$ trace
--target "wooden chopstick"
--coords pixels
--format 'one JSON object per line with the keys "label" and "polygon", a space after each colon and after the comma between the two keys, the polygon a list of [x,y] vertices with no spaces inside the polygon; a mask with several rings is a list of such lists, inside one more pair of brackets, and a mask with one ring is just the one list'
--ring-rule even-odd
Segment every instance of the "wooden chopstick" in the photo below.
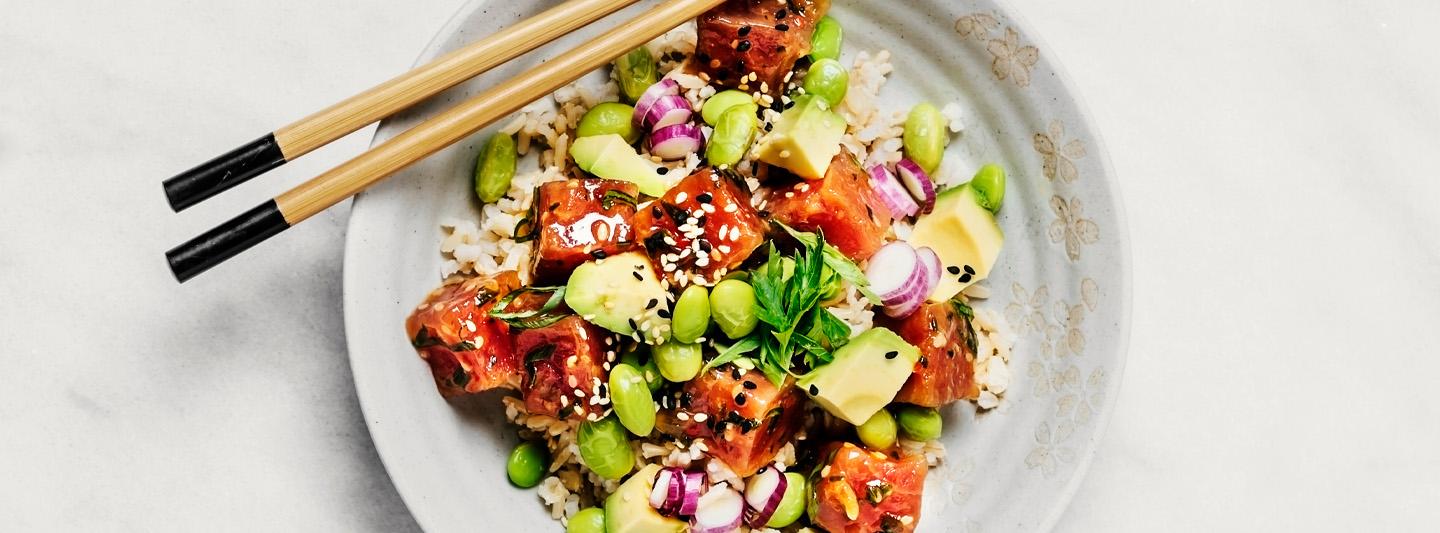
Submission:
{"label": "wooden chopstick", "polygon": [[507,28],[487,38],[461,48],[293,123],[165,181],[164,189],[172,209],[178,212],[338,139],[367,125],[387,117],[631,4],[639,0],[572,0]]}
{"label": "wooden chopstick", "polygon": [[184,282],[272,236],[332,206],[390,175],[427,156],[470,135],[497,120],[554,91],[677,26],[721,4],[726,0],[667,0],[639,16],[560,56],[531,69],[515,78],[486,91],[424,122],[347,162],[169,251],[166,255],[172,271],[180,282]]}

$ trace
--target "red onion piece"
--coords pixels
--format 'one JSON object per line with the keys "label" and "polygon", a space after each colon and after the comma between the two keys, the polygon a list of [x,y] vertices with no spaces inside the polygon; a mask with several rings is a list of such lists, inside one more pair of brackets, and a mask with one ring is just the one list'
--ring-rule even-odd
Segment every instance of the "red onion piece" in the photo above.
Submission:
{"label": "red onion piece", "polygon": [[898,179],[883,165],[877,164],[870,167],[868,171],[872,187],[894,217],[899,218],[913,216],[919,210],[919,206]]}
{"label": "red onion piece", "polygon": [[703,131],[699,126],[686,123],[681,123],[657,129],[652,135],[650,141],[650,153],[668,161],[683,160],[691,154],[697,153],[703,148],[705,140]]}
{"label": "red onion piece", "polygon": [[933,211],[936,199],[936,191],[934,183],[919,165],[908,159],[902,159],[896,166],[901,181],[920,205],[922,213],[927,214]]}
{"label": "red onion piece", "polygon": [[915,251],[932,275],[926,280],[927,286],[931,291],[938,284],[942,275],[942,264],[936,252],[932,249],[928,247],[921,247]]}
{"label": "red onion piece", "polygon": [[884,306],[884,312],[889,316],[899,318],[907,316],[919,308],[929,294],[926,288],[932,275],[929,268],[921,259],[915,249],[905,242],[895,241],[884,246],[872,256],[866,269],[866,274],[872,289],[881,296]]}
{"label": "red onion piece", "polygon": [[682,494],[677,511],[681,515],[687,516],[694,515],[697,511],[702,495],[706,487],[706,476],[704,472],[685,472],[683,475]]}
{"label": "red onion piece", "polygon": [[739,530],[743,517],[745,506],[744,500],[739,493],[723,485],[719,485],[706,493],[700,500],[698,509],[691,521],[691,533],[731,533]]}
{"label": "red onion piece", "polygon": [[672,481],[674,474],[670,469],[663,469],[657,474],[653,488],[649,497],[649,502],[651,506],[662,513],[667,512],[667,503],[670,501],[669,496],[671,489]]}
{"label": "red onion piece", "polygon": [[758,528],[763,527],[771,518],[781,502],[788,487],[788,479],[782,472],[773,467],[767,467],[751,478],[747,484],[744,496],[749,510],[746,521],[751,527]]}
{"label": "red onion piece", "polygon": [[657,131],[666,127],[687,122],[693,114],[693,110],[689,101],[682,96],[674,95],[664,95],[659,98],[647,110],[643,125],[650,127],[652,131]]}
{"label": "red onion piece", "polygon": [[632,123],[638,129],[644,127],[644,122],[648,112],[655,102],[664,96],[680,94],[680,86],[675,80],[663,79],[649,87],[637,100],[632,117]]}

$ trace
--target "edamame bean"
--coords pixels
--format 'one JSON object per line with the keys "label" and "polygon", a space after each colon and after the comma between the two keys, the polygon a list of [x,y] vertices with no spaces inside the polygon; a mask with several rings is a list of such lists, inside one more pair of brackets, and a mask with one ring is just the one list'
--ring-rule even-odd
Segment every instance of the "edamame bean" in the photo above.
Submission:
{"label": "edamame bean", "polygon": [[581,510],[570,518],[566,529],[566,533],[606,533],[605,524],[605,514],[603,509],[598,507],[592,507]]}
{"label": "edamame bean", "polygon": [[543,478],[549,465],[549,454],[547,449],[541,444],[534,442],[523,442],[514,448],[510,454],[507,463],[507,475],[512,484],[521,488],[531,488],[537,486]]}
{"label": "edamame bean", "polygon": [[507,194],[516,170],[518,156],[514,139],[508,135],[497,133],[487,140],[477,161],[475,173],[475,190],[480,200],[486,204],[495,202]]}
{"label": "edamame bean", "polygon": [[635,128],[632,119],[634,112],[634,107],[616,102],[607,102],[598,104],[585,113],[578,124],[576,130],[576,138],[612,134],[618,134],[628,143],[632,144],[639,140],[640,131]]}
{"label": "edamame bean", "polygon": [[858,437],[865,446],[873,450],[880,451],[888,450],[895,445],[897,438],[897,426],[894,418],[888,410],[882,409],[856,429]]}
{"label": "edamame bean", "polygon": [[938,439],[942,433],[942,417],[936,409],[907,405],[899,408],[897,414],[898,426],[908,439],[918,441],[928,441]]}
{"label": "edamame bean", "polygon": [[700,371],[704,364],[702,349],[698,344],[688,344],[676,341],[670,341],[652,348],[652,357],[655,361],[662,376],[667,380],[673,382],[684,382],[694,378]]}
{"label": "edamame bean", "polygon": [[970,183],[976,194],[977,200],[980,205],[993,213],[997,213],[1003,204],[1006,188],[1006,174],[1002,167],[992,164],[987,164],[980,169]]}
{"label": "edamame bean", "polygon": [[739,339],[752,332],[757,327],[756,299],[753,287],[744,281],[736,280],[724,280],[712,289],[710,298],[712,319],[730,339]]}
{"label": "edamame bean", "polygon": [[621,355],[621,362],[632,366],[639,370],[642,376],[646,382],[649,390],[652,394],[658,390],[664,383],[663,377],[660,373],[653,357],[645,357],[643,365],[641,362],[642,356],[641,350],[647,345],[640,344]]}
{"label": "edamame bean", "polygon": [[848,90],[848,71],[837,59],[819,59],[811,65],[802,85],[806,94],[810,94],[822,99],[832,108],[838,106],[844,98]]}
{"label": "edamame bean", "polygon": [[722,115],[727,111],[736,106],[744,105],[751,110],[753,116],[758,110],[758,106],[754,103],[752,95],[746,92],[732,89],[720,92],[710,97],[701,108],[702,120],[713,127],[717,125]]}
{"label": "edamame bean", "polygon": [[905,156],[921,166],[925,172],[933,174],[940,166],[949,137],[947,120],[933,104],[922,103],[911,109],[904,127],[903,142]]}
{"label": "edamame bean", "polygon": [[634,465],[634,457],[625,428],[615,417],[610,416],[597,421],[588,421],[582,424],[578,431],[578,445],[583,463],[597,474],[607,479],[620,480],[632,470]]}
{"label": "edamame bean", "polygon": [[781,501],[765,526],[772,528],[782,528],[790,525],[797,521],[805,511],[808,492],[807,481],[801,474],[793,472],[785,473],[787,480],[787,487]]}
{"label": "edamame bean", "polygon": [[812,49],[810,55],[813,60],[828,59],[840,59],[843,40],[843,29],[837,20],[829,16],[825,16],[818,21],[812,36]]}
{"label": "edamame bean", "polygon": [[614,64],[615,73],[623,95],[627,101],[633,103],[652,85],[657,82],[657,69],[655,61],[647,48],[642,46],[617,59]]}
{"label": "edamame bean", "polygon": [[732,166],[738,164],[745,155],[749,151],[759,125],[753,110],[749,106],[737,105],[723,113],[707,142],[705,158],[713,166],[727,165]]}
{"label": "edamame bean", "polygon": [[683,292],[674,307],[671,320],[672,338],[677,341],[684,343],[693,343],[704,336],[710,324],[710,306],[708,290],[704,286],[698,285],[692,285]]}
{"label": "edamame bean", "polygon": [[655,405],[648,387],[640,370],[628,364],[620,364],[612,368],[608,382],[610,395],[614,412],[626,429],[638,436],[648,436],[654,429],[656,417]]}

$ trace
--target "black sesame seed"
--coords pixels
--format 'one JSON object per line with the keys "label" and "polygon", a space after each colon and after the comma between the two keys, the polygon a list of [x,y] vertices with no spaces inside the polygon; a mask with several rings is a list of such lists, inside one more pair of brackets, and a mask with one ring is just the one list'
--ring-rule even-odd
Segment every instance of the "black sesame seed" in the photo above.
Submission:
{"label": "black sesame seed", "polygon": [[713,195],[709,193],[702,193],[696,196],[697,201],[703,204],[710,204],[713,200]]}
{"label": "black sesame seed", "polygon": [[680,405],[684,408],[689,408],[693,400],[693,397],[691,393],[687,391],[682,393],[680,397]]}
{"label": "black sesame seed", "polygon": [[560,205],[559,201],[551,204],[548,208],[549,211],[555,211]]}
{"label": "black sesame seed", "polygon": [[670,171],[671,169],[667,167],[662,166],[657,169],[657,173],[660,175],[667,175]]}
{"label": "black sesame seed", "polygon": [[650,310],[654,308],[659,304],[659,300],[652,297],[647,304],[646,309]]}
{"label": "black sesame seed", "polygon": [[597,260],[604,259],[609,255],[602,249],[597,249],[592,251],[590,255]]}
{"label": "black sesame seed", "polygon": [[745,25],[740,28],[737,33],[739,37],[745,37],[750,33],[752,29],[750,25]]}
{"label": "black sesame seed", "polygon": [[772,213],[767,210],[761,210],[756,214],[762,219],[768,219],[772,217]]}
{"label": "black sesame seed", "polygon": [[789,28],[787,24],[782,23],[776,25],[776,29],[779,31],[783,32],[787,32]]}
{"label": "black sesame seed", "polygon": [[885,354],[885,358],[888,360],[890,359],[894,359],[899,356],[899,352],[897,351],[890,351]]}
{"label": "black sesame seed", "polygon": [[604,396],[608,396],[608,386],[603,383],[599,385],[599,393],[602,397]]}
{"label": "black sesame seed", "polygon": [[786,51],[786,47],[783,45],[777,45],[776,48],[776,53],[783,53]]}
{"label": "black sesame seed", "polygon": [[738,393],[735,397],[735,403],[739,406],[743,406],[746,402],[747,398],[744,393]]}
{"label": "black sesame seed", "polygon": [[919,359],[919,363],[921,364],[922,368],[928,368],[929,361],[927,356],[922,355]]}
{"label": "black sesame seed", "polygon": [[792,101],[786,102],[783,105],[783,109],[787,110],[791,108],[795,105],[795,100],[790,100]]}
{"label": "black sesame seed", "polygon": [[661,309],[656,313],[659,317],[667,319],[671,318],[671,312],[665,309]]}
{"label": "black sesame seed", "polygon": [[959,276],[959,282],[964,283],[969,283],[973,278],[972,274],[968,273]]}
{"label": "black sesame seed", "polygon": [[770,133],[773,129],[773,124],[769,123],[766,123],[764,127],[765,131]]}
{"label": "black sesame seed", "polygon": [[946,271],[953,275],[959,275],[961,271],[962,270],[958,267],[954,266],[949,266]]}
{"label": "black sesame seed", "polygon": [[707,253],[711,251],[712,247],[708,241],[702,239],[697,241],[697,245],[702,252]]}
{"label": "black sesame seed", "polygon": [[969,274],[973,275],[977,273],[976,272],[970,265],[965,265],[964,267],[964,271]]}
{"label": "black sesame seed", "polygon": [[664,214],[659,206],[653,206],[652,209],[652,215],[657,218],[662,217]]}
{"label": "black sesame seed", "polygon": [[742,374],[739,368],[732,368],[731,374],[733,379],[738,381],[742,378]]}
{"label": "black sesame seed", "polygon": [[746,40],[743,40],[737,45],[736,50],[740,52],[747,52],[752,46],[750,41]]}
{"label": "black sesame seed", "polygon": [[785,9],[780,9],[775,13],[775,17],[777,20],[784,19],[788,17],[788,11]]}
{"label": "black sesame seed", "polygon": [[813,384],[809,386],[808,391],[810,395],[814,396],[819,395],[819,390],[817,386]]}
{"label": "black sesame seed", "polygon": [[627,319],[628,324],[632,330],[638,329],[637,325],[634,319],[635,318],[631,318]]}
{"label": "black sesame seed", "polygon": [[743,386],[745,389],[752,390],[756,389],[758,386],[753,382],[749,381],[745,381],[744,383],[743,381]]}
{"label": "black sesame seed", "polygon": [[635,279],[639,281],[643,281],[644,279],[642,275],[638,272],[634,271],[632,271],[632,275]]}

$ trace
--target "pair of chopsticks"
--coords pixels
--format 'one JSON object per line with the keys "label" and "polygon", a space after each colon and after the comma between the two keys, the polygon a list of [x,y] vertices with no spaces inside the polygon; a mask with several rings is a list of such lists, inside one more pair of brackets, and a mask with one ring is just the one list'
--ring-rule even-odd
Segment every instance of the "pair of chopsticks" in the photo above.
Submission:
{"label": "pair of chopsticks", "polygon": [[[466,137],[678,26],[721,4],[725,0],[663,0],[659,5],[562,55],[552,59],[435,116],[360,155],[165,253],[177,281],[183,282],[350,197],[398,171]],[[633,3],[638,0],[571,0],[500,32],[437,59],[165,181],[164,188],[173,209],[178,212],[359,129],[413,105]]]}

